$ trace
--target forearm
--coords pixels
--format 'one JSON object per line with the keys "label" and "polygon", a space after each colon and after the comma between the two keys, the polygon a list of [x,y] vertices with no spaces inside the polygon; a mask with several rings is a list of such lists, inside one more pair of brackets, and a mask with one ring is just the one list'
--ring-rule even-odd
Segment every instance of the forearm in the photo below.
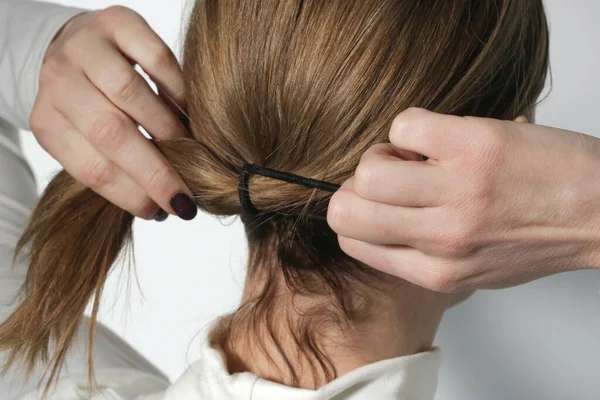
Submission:
{"label": "forearm", "polygon": [[21,129],[29,129],[29,118],[38,90],[39,73],[46,49],[58,30],[72,17],[83,10],[61,6],[54,4],[22,0],[0,0],[0,27],[2,27],[2,40],[0,40],[0,118]]}

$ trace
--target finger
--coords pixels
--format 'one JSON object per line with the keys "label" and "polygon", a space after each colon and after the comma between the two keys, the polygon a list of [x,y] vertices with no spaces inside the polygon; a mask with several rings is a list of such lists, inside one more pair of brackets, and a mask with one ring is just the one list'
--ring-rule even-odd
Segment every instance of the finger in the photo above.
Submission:
{"label": "finger", "polygon": [[368,155],[372,155],[372,154],[391,157],[407,161],[423,161],[423,156],[417,153],[410,151],[401,149],[397,147],[390,143],[381,143],[374,145],[368,150],[364,153],[362,158],[364,158]]}
{"label": "finger", "polygon": [[[97,150],[114,163],[144,189],[148,194],[163,210],[186,219],[191,219],[195,217],[197,210],[191,200],[192,194],[158,149],[140,133],[132,120],[119,110],[84,76],[76,72],[62,71],[69,75],[68,79],[59,79],[62,85],[58,85],[67,96],[56,96],[56,107]],[[176,206],[171,206],[171,200],[177,201]],[[187,200],[178,194],[187,195]],[[178,206],[178,213],[173,209]]]}
{"label": "finger", "polygon": [[462,147],[470,136],[471,125],[464,119],[456,116],[439,114],[422,109],[412,108],[399,114],[394,120],[391,127],[389,137],[391,143],[397,148],[414,152],[435,159],[449,158],[460,153]]}
{"label": "finger", "polygon": [[364,153],[354,175],[354,189],[357,194],[367,200],[393,205],[408,207],[417,207],[438,206],[443,204],[447,185],[447,173],[441,166],[417,161],[406,161],[396,156],[396,151],[391,143],[374,146]]}
{"label": "finger", "polygon": [[163,140],[164,139],[190,136],[178,116],[150,87],[146,81],[121,54],[107,41],[95,39],[97,40],[88,40],[86,50],[81,52],[79,59],[81,65],[89,80],[117,106],[148,131],[152,137]]}
{"label": "finger", "polygon": [[36,129],[34,133],[40,145],[58,161],[72,177],[81,182],[112,203],[134,215],[146,219],[155,218],[159,213],[159,206],[147,195],[145,191],[115,165],[95,149],[91,145],[60,112],[53,110],[45,115],[43,119],[49,122],[44,128]]}
{"label": "finger", "polygon": [[375,269],[400,278],[419,286],[439,292],[450,293],[456,291],[459,280],[458,274],[452,267],[446,267],[418,250],[410,247],[371,244],[340,236],[338,240],[342,250],[351,257]]}
{"label": "finger", "polygon": [[140,15],[133,12],[128,12],[127,23],[119,24],[118,28],[107,31],[109,37],[125,55],[139,64],[152,79],[182,110],[186,109],[184,90],[184,83],[181,68],[174,54],[168,46],[154,31]]}
{"label": "finger", "polygon": [[[422,283],[418,276],[413,272],[415,265],[420,259],[422,254],[417,250],[410,247],[372,244],[341,236],[339,236],[338,241],[341,249],[349,256],[371,267],[388,274],[399,277],[415,284]],[[400,259],[404,259],[404,265],[408,260],[414,268],[410,269],[400,263]]]}
{"label": "finger", "polygon": [[399,207],[367,200],[357,195],[352,188],[352,180],[341,187],[332,197],[329,204],[327,219],[330,226],[338,235],[376,244],[392,244],[411,245],[424,236],[427,223],[425,219],[428,209]]}

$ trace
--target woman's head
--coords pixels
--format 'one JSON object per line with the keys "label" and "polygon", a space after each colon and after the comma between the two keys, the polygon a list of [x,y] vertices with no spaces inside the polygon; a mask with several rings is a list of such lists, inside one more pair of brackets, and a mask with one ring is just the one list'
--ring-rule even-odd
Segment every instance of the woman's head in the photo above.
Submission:
{"label": "woman's head", "polygon": [[[249,183],[250,198],[263,213],[257,217],[244,216],[237,189],[243,164],[251,163],[339,184],[351,176],[362,155],[371,145],[385,142],[394,116],[409,107],[421,107],[442,113],[509,119],[530,114],[544,85],[548,61],[548,34],[542,0],[355,0],[333,1],[309,0],[197,0],[191,15],[185,43],[184,71],[193,139],[167,141],[157,144],[196,195],[198,207],[209,213],[222,216],[242,214],[248,235],[250,253],[248,283],[238,323],[256,324],[271,314],[281,292],[297,294],[310,313],[340,325],[368,319],[371,291],[382,289],[387,278],[350,259],[341,252],[334,234],[321,219],[309,218],[305,214],[324,214],[331,194],[254,175]],[[72,180],[63,171],[48,188],[34,214],[20,246],[30,252],[32,262],[25,289],[26,301],[0,329],[0,345],[33,363],[44,356],[50,339],[59,339],[57,358],[52,360],[57,369],[88,301],[100,295],[108,270],[130,236],[131,217]],[[300,347],[313,353],[316,362],[325,368],[307,319],[292,323]],[[327,299],[332,307],[326,307],[306,299]],[[40,321],[35,325],[21,323],[27,320]]]}
{"label": "woman's head", "polygon": [[[185,39],[184,72],[192,131],[200,144],[191,147],[185,142],[170,142],[160,145],[196,193],[200,208],[215,215],[243,215],[238,193],[238,181],[245,162],[341,184],[352,175],[363,153],[374,144],[387,142],[390,125],[397,114],[410,107],[419,107],[442,113],[513,120],[521,115],[530,115],[545,83],[548,66],[548,34],[542,0],[459,0],[437,1],[405,0],[315,1],[282,0],[262,1],[196,1]],[[264,258],[271,248],[275,253],[274,264],[295,277],[299,271],[315,272],[334,281],[342,279],[362,268],[338,268],[339,261],[351,262],[338,249],[334,234],[322,224],[302,215],[324,213],[331,194],[255,175],[249,182],[250,197],[257,208],[266,212],[262,217],[245,220],[252,251]],[[307,262],[310,266],[293,265]]]}
{"label": "woman's head", "polygon": [[[442,113],[509,119],[530,114],[545,83],[548,59],[548,35],[542,0],[476,0],[422,1],[413,0],[307,1],[225,1],[196,1],[186,36],[184,68],[192,130],[202,146],[190,160],[181,160],[178,171],[196,161],[196,173],[184,174],[197,194],[200,207],[216,215],[244,214],[236,189],[243,163],[251,163],[339,184],[352,175],[364,151],[374,144],[386,142],[393,118],[408,107],[421,107]],[[248,298],[250,308],[267,309],[274,306],[276,295],[286,291],[309,296],[330,296],[332,307],[343,311],[342,318],[364,318],[369,312],[369,294],[385,277],[349,259],[340,250],[334,233],[322,222],[302,215],[325,212],[329,193],[256,176],[249,181],[250,197],[258,209],[268,211],[263,216],[245,219],[250,249],[249,277],[262,282]],[[160,147],[173,159],[190,149],[168,146]],[[314,316],[323,311],[318,306],[306,311]],[[284,281],[275,279],[282,270]],[[356,292],[365,301],[356,302]]]}

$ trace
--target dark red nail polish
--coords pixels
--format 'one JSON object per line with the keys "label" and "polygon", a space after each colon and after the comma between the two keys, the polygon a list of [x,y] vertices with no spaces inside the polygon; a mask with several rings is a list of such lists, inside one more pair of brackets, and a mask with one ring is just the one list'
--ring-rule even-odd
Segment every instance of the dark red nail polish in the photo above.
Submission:
{"label": "dark red nail polish", "polygon": [[195,218],[198,210],[196,205],[192,199],[188,196],[182,193],[178,193],[172,198],[170,203],[173,209],[178,216],[182,219],[187,221],[191,220]]}
{"label": "dark red nail polish", "polygon": [[162,209],[160,209],[154,217],[154,220],[158,222],[162,222],[166,220],[168,218],[169,214],[165,211]]}

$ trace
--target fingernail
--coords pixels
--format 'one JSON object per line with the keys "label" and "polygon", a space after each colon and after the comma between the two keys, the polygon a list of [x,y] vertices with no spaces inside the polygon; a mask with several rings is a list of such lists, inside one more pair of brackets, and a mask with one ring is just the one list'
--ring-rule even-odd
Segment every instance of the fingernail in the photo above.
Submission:
{"label": "fingernail", "polygon": [[189,132],[191,132],[190,122],[188,117],[184,115],[182,115],[181,117],[180,115],[180,120],[185,127],[188,131]]}
{"label": "fingernail", "polygon": [[154,220],[158,222],[162,222],[166,220],[167,219],[169,215],[165,210],[161,209],[160,209],[154,217]]}
{"label": "fingernail", "polygon": [[182,193],[178,193],[172,198],[170,203],[173,209],[178,216],[182,219],[187,221],[191,220],[195,218],[197,214],[197,207],[193,200],[188,196]]}

